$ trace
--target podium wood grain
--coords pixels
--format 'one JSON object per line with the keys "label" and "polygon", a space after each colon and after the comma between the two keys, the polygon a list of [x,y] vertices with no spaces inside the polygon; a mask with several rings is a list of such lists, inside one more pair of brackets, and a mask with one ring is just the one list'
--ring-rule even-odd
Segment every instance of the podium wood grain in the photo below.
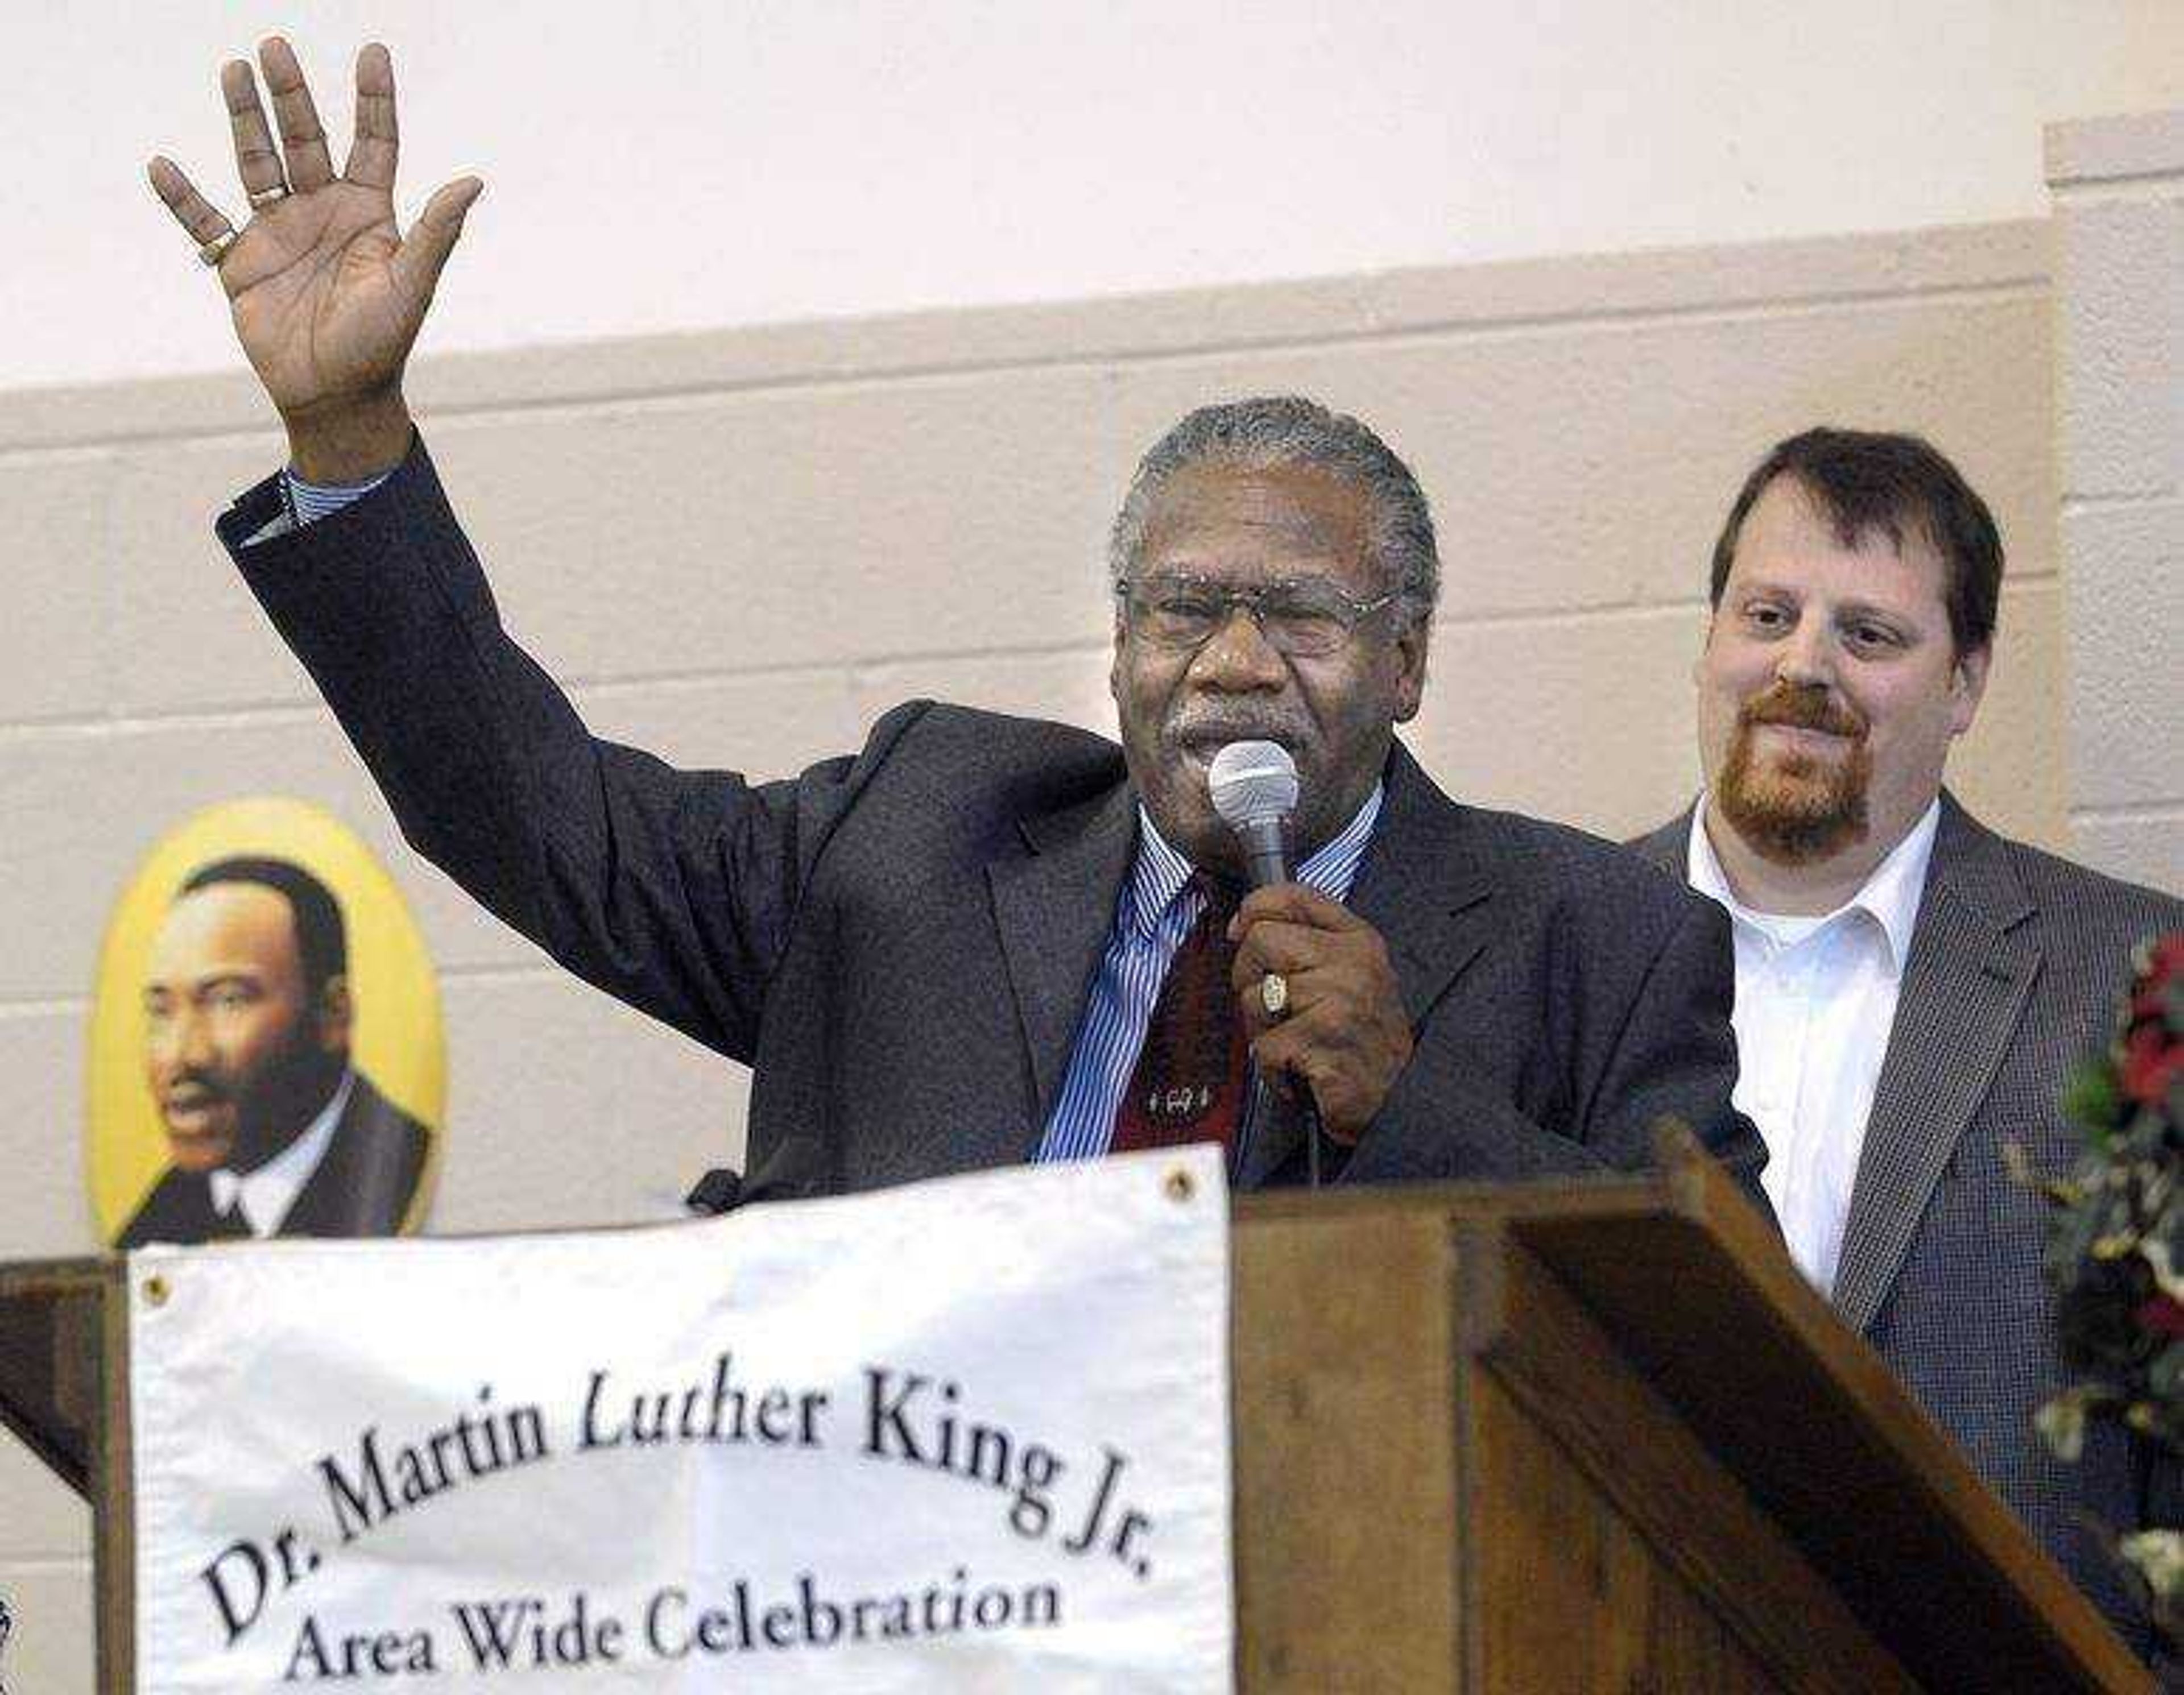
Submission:
{"label": "podium wood grain", "polygon": [[1430,1692],[2147,1690],[2151,1679],[1957,1450],[1795,1271],[1774,1233],[1687,1137],[1669,1133],[1658,1175],[1551,1185],[1253,1197],[1239,1201],[1233,1254],[1239,1684],[1250,1695],[1310,1690]]}

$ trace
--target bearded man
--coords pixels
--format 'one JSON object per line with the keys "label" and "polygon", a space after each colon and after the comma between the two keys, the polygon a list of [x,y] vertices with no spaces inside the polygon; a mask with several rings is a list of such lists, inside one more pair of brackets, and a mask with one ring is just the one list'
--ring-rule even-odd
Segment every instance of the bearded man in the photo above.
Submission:
{"label": "bearded man", "polygon": [[1794,1258],[2086,1588],[2135,1641],[2145,1635],[2083,1515],[2130,1528],[2146,1482],[2138,1455],[2090,1440],[2082,1464],[2059,1464],[2035,1435],[2033,1411],[2061,1383],[2051,1303],[2040,1277],[2042,1201],[2012,1180],[2004,1150],[2015,1143],[2048,1171],[2066,1166],[2077,1142],[2059,1106],[2067,1070],[2107,1036],[2138,944],[2184,921],[2184,904],[2007,840],[1976,823],[1942,786],[1947,752],[1974,722],[1991,669],[2003,552],[1990,510],[1942,453],[1910,436],[1817,428],[1780,443],[1757,466],[1736,499],[1713,553],[1709,630],[1696,671],[1705,793],[1689,812],[1635,845],[1729,912],[1736,956],[1737,1104],[1758,1124],[1769,1151],[1763,1179]]}

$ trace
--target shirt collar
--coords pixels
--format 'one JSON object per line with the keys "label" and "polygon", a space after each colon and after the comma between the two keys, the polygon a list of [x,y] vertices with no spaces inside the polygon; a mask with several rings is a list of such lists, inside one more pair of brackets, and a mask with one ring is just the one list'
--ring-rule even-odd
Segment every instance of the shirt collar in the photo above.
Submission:
{"label": "shirt collar", "polygon": [[[1139,936],[1149,936],[1194,872],[1190,861],[1166,840],[1141,803],[1139,810],[1139,846],[1126,897],[1128,920]],[[1348,824],[1296,868],[1293,880],[1332,899],[1346,900],[1377,821],[1384,797],[1384,785],[1378,781]]]}
{"label": "shirt collar", "polygon": [[[1938,796],[1915,825],[1875,869],[1857,892],[1837,910],[1821,918],[1813,928],[1825,928],[1847,912],[1862,911],[1878,925],[1887,943],[1892,971],[1900,975],[1907,960],[1938,828],[1941,809]],[[1687,877],[1693,889],[1721,904],[1734,920],[1764,931],[1768,915],[1745,905],[1732,891],[1704,827],[1708,797],[1702,794],[1692,814],[1687,853]]]}
{"label": "shirt collar", "polygon": [[333,1095],[303,1132],[281,1152],[248,1173],[238,1174],[226,1166],[213,1170],[209,1178],[214,1211],[226,1215],[239,1202],[254,1236],[274,1236],[323,1157],[354,1090],[354,1071],[346,1070]]}

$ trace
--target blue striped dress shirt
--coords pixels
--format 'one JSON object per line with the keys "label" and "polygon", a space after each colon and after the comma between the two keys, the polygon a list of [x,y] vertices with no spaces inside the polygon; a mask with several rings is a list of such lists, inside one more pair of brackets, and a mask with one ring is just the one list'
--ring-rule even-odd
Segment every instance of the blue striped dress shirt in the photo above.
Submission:
{"label": "blue striped dress shirt", "polygon": [[[1062,1089],[1034,1159],[1041,1162],[1096,1157],[1108,1151],[1117,1109],[1143,1045],[1155,1003],[1174,954],[1200,917],[1205,897],[1186,886],[1193,870],[1190,862],[1163,838],[1140,807],[1138,853],[1119,897],[1113,927],[1077,1033]],[[1295,874],[1295,881],[1335,901],[1346,901],[1382,807],[1383,789],[1378,784],[1346,827],[1309,857]]]}

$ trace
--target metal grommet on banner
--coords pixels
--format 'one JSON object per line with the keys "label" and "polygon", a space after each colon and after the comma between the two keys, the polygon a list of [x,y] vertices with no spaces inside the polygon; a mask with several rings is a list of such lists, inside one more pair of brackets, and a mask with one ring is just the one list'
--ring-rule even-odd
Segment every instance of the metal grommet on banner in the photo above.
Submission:
{"label": "metal grommet on banner", "polygon": [[1179,1167],[1171,1170],[1166,1177],[1163,1186],[1167,1198],[1179,1203],[1187,1203],[1194,1198],[1195,1192],[1195,1183],[1189,1170]]}
{"label": "metal grommet on banner", "polygon": [[147,1278],[142,1287],[143,1296],[148,1305],[157,1308],[165,1305],[171,1292],[170,1284],[163,1275],[155,1274]]}

